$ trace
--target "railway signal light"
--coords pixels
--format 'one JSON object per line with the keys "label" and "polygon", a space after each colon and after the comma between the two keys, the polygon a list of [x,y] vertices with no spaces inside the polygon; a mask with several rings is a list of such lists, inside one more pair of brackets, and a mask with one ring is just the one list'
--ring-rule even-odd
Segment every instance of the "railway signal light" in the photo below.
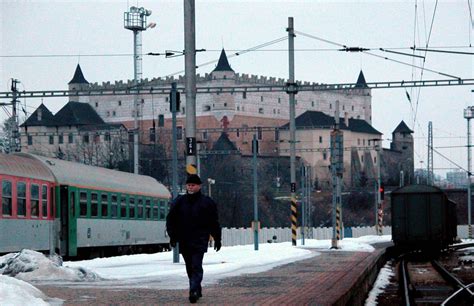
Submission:
{"label": "railway signal light", "polygon": [[384,185],[382,182],[379,188],[380,199],[383,200],[384,200]]}
{"label": "railway signal light", "polygon": [[176,107],[174,111],[172,105],[172,100],[173,96],[172,98],[173,93],[170,93],[169,96],[170,110],[171,112],[175,111],[175,112],[179,111],[180,107],[180,93],[178,92],[176,92]]}

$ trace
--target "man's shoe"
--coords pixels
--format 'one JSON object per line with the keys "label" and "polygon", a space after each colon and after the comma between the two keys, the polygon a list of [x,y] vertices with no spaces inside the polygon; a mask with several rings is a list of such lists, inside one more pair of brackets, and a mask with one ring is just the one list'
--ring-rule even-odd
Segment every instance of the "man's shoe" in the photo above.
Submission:
{"label": "man's shoe", "polygon": [[201,298],[202,297],[202,293],[200,290],[198,293],[198,298]]}
{"label": "man's shoe", "polygon": [[194,291],[190,293],[189,298],[190,303],[196,303],[199,298],[199,296],[197,292]]}

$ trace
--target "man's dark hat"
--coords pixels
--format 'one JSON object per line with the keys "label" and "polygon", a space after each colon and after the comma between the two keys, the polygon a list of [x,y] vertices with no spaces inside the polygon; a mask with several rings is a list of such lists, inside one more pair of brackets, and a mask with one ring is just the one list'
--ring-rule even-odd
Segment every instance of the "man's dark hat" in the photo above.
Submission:
{"label": "man's dark hat", "polygon": [[196,184],[201,185],[202,183],[202,182],[199,176],[195,174],[190,174],[192,175],[189,175],[186,181],[186,184]]}

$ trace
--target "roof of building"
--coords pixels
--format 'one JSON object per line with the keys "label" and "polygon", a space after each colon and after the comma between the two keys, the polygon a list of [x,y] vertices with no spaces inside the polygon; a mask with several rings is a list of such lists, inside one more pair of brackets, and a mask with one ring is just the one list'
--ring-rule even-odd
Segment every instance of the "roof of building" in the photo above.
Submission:
{"label": "roof of building", "polygon": [[[316,128],[325,129],[333,129],[335,122],[334,117],[330,116],[318,111],[307,111],[295,119],[295,124],[297,129],[312,129]],[[340,129],[347,130],[354,132],[364,133],[371,134],[376,134],[381,135],[381,133],[374,128],[367,122],[365,120],[359,119],[349,118],[349,127],[345,126],[344,118],[340,118]],[[283,124],[282,128],[289,128],[289,123],[288,123],[284,125]]]}
{"label": "roof of building", "polygon": [[235,71],[231,68],[229,63],[224,49],[222,49],[219,60],[217,65],[213,71],[230,71],[234,72]]}
{"label": "roof of building", "polygon": [[406,123],[402,120],[398,126],[395,129],[392,133],[410,133],[410,134],[414,132],[406,125]]}
{"label": "roof of building", "polygon": [[78,64],[75,71],[74,75],[70,82],[67,84],[89,84],[89,82],[85,79],[81,69],[80,65]]}
{"label": "roof of building", "polygon": [[102,119],[90,105],[86,103],[75,102],[71,101],[66,104],[55,116],[55,119],[60,122],[64,125],[93,125],[102,124],[106,123]]}
{"label": "roof of building", "polygon": [[28,126],[55,126],[59,125],[55,117],[43,103],[27,118],[27,119],[24,123],[20,125],[21,127]]}
{"label": "roof of building", "polygon": [[234,143],[229,139],[227,133],[224,133],[223,131],[218,139],[214,144],[212,148],[213,151],[224,151],[228,150],[230,151],[234,151],[238,150]]}
{"label": "roof of building", "polygon": [[355,87],[356,88],[369,88],[367,84],[363,73],[361,69]]}

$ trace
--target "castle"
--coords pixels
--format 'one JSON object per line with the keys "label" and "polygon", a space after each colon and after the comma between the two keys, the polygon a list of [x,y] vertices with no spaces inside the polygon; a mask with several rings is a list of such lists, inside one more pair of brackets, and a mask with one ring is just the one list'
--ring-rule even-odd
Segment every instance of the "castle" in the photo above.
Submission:
{"label": "castle", "polygon": [[[301,150],[312,148],[306,153],[296,153],[307,163],[318,170],[314,172],[315,179],[321,181],[327,179],[328,152],[321,150],[329,147],[329,133],[334,122],[335,100],[339,101],[341,120],[345,125],[345,147],[353,147],[345,157],[346,185],[353,185],[356,177],[355,172],[371,172],[373,167],[377,164],[375,148],[376,139],[381,139],[381,133],[372,128],[372,97],[362,70],[354,87],[350,89],[317,91],[302,91],[297,94],[295,100],[298,141],[297,147]],[[289,120],[289,108],[287,92],[274,92],[247,92],[199,93],[196,97],[196,139],[200,146],[199,150],[203,152],[210,149],[223,133],[234,144],[236,149],[243,155],[250,154],[252,138],[256,133],[259,143],[259,156],[289,155],[284,152],[288,142],[287,124]],[[105,125],[122,126],[126,129],[133,129],[135,116],[138,116],[140,131],[140,142],[144,144],[158,142],[170,153],[171,143],[171,120],[170,103],[168,94],[153,94],[148,93],[138,95],[139,109],[136,115],[134,107],[134,95],[98,96],[70,96],[69,103],[84,103],[99,116]],[[198,87],[236,87],[262,85],[285,85],[287,80],[270,77],[256,76],[236,73],[229,64],[225,51],[222,50],[217,64],[213,71],[202,76],[197,74],[196,83]],[[89,83],[84,76],[81,68],[78,64],[73,77],[69,84],[69,90],[116,89],[134,86],[133,81],[123,82]],[[184,87],[184,76],[164,78],[144,79],[140,84],[142,89],[170,86],[171,82],[176,82],[179,87]],[[181,94],[181,103],[177,118],[178,144],[180,153],[184,151],[184,136],[186,109],[185,96]],[[26,135],[32,131],[32,125],[23,124],[23,145],[22,151],[34,148],[34,142]],[[405,151],[404,146],[397,143],[387,153],[398,151]],[[404,166],[405,171],[413,173],[413,166]],[[410,137],[404,137],[399,141],[405,141]],[[300,85],[311,85],[306,82]],[[405,162],[400,158],[399,163]]]}

